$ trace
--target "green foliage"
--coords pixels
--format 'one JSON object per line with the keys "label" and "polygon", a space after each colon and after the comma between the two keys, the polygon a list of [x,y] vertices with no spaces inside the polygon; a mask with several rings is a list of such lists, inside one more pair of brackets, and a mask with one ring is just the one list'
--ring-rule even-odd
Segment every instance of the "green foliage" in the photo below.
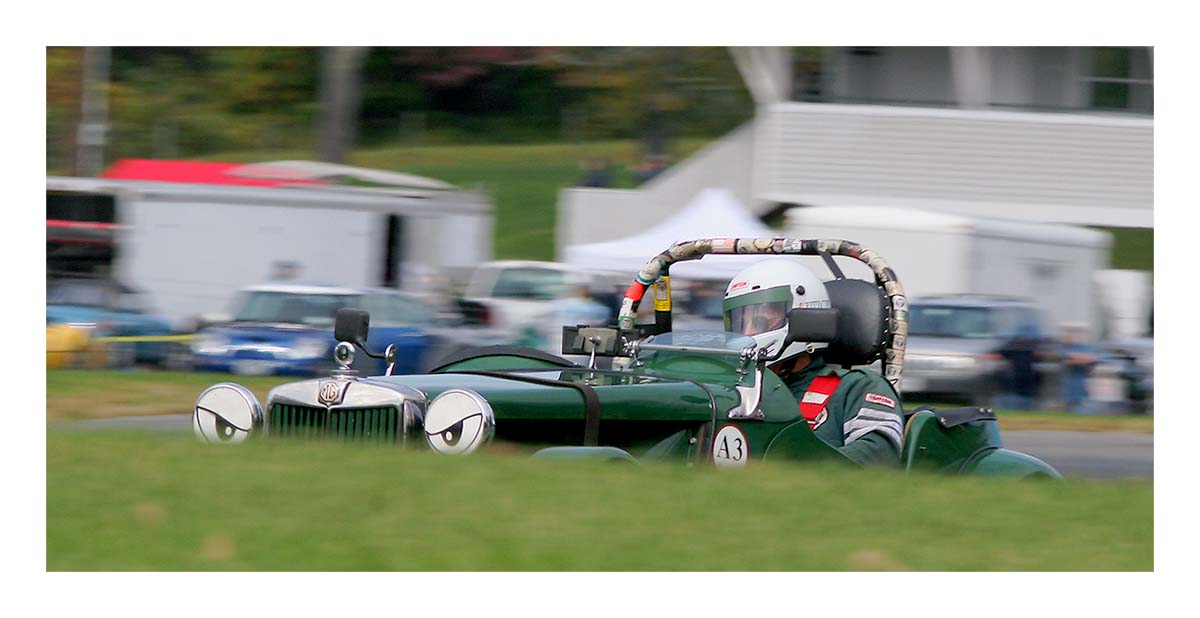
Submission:
{"label": "green foliage", "polygon": [[720,135],[753,116],[753,105],[727,49],[720,47],[698,48],[668,47],[574,48],[565,50],[557,57],[567,71],[566,82],[589,91],[586,108],[589,119],[589,137],[610,136],[627,137],[668,138],[680,135]]}
{"label": "green foliage", "polygon": [[1110,260],[1110,267],[1116,269],[1127,269],[1153,271],[1154,247],[1154,228],[1147,229],[1139,228],[1101,228],[1095,228],[1113,234],[1113,242]]}
{"label": "green foliage", "polygon": [[[188,437],[49,430],[47,435],[46,566],[49,571],[142,570],[358,570],[843,571],[850,570],[1116,571],[1153,569],[1153,490],[1151,481],[1034,483],[766,464],[735,471],[675,466],[536,460],[519,455],[479,454],[463,458],[332,443],[262,442],[231,448],[201,446]],[[827,525],[834,513],[839,525]]]}
{"label": "green foliage", "polygon": [[[401,140],[411,143],[502,143],[640,137],[661,141],[684,136],[714,137],[748,118],[753,111],[729,54],[722,48],[593,48],[574,50],[510,47],[475,48],[371,48],[364,61],[358,132],[361,145],[383,145]],[[310,159],[316,123],[320,49],[299,47],[175,48],[113,48],[109,87],[110,131],[106,157],[191,158],[229,150],[303,150],[301,158]],[[78,112],[81,48],[47,48],[48,171],[65,173],[71,156],[69,138]]]}
{"label": "green foliage", "polygon": [[112,81],[110,87],[111,129],[109,159],[125,157],[183,158],[225,149],[255,149],[305,146],[310,140],[314,119],[315,78],[310,68],[315,62],[315,51],[301,48],[169,48],[158,53],[142,51],[132,58],[114,49]]}

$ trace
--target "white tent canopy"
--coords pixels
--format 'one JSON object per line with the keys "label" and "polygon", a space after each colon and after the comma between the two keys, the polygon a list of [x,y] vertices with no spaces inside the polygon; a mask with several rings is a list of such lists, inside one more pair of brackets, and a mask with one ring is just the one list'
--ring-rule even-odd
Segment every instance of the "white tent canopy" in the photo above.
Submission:
{"label": "white tent canopy", "polygon": [[[749,212],[728,190],[711,188],[700,191],[687,205],[671,218],[638,234],[612,241],[567,246],[564,250],[563,261],[581,268],[622,272],[628,272],[631,278],[651,259],[677,242],[702,238],[727,238],[770,237],[778,235]],[[679,263],[671,266],[670,275],[688,279],[707,280],[727,280],[756,260],[744,256],[710,255],[699,260]]]}

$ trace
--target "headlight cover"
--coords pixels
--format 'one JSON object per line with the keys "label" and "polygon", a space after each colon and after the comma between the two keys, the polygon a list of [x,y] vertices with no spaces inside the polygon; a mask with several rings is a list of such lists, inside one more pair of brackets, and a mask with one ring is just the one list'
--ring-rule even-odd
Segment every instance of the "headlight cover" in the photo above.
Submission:
{"label": "headlight cover", "polygon": [[494,436],[495,416],[490,404],[479,394],[468,389],[451,389],[434,398],[427,408],[424,422],[427,444],[435,451],[446,454],[463,455],[474,451]]}
{"label": "headlight cover", "polygon": [[234,383],[224,382],[209,387],[196,400],[193,413],[193,432],[200,441],[218,444],[238,444],[244,442],[250,434],[263,425],[263,410],[261,405],[250,391],[244,387]]}

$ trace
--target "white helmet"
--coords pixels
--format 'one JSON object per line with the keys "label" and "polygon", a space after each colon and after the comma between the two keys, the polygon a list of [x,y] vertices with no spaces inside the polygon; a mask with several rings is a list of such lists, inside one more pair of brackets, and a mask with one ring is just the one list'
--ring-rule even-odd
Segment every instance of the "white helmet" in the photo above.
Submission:
{"label": "white helmet", "polygon": [[789,358],[797,354],[825,348],[829,345],[823,342],[788,342],[788,312],[793,309],[830,307],[830,298],[822,281],[800,262],[787,258],[774,258],[755,263],[733,277],[726,290],[722,306],[726,331],[752,336],[761,350],[768,350],[767,358],[778,361]]}

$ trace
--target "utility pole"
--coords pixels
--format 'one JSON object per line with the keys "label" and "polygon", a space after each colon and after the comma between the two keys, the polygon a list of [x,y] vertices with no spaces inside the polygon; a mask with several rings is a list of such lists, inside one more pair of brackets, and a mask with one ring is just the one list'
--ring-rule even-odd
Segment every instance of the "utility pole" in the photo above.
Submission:
{"label": "utility pole", "polygon": [[317,160],[335,163],[345,163],[348,151],[355,141],[360,100],[361,71],[368,47],[328,47],[321,49],[321,63],[319,89],[318,134]]}
{"label": "utility pole", "polygon": [[108,86],[111,57],[111,47],[85,47],[83,55],[80,122],[77,129],[75,171],[79,176],[95,176],[100,172],[104,163],[104,150],[108,125]]}

